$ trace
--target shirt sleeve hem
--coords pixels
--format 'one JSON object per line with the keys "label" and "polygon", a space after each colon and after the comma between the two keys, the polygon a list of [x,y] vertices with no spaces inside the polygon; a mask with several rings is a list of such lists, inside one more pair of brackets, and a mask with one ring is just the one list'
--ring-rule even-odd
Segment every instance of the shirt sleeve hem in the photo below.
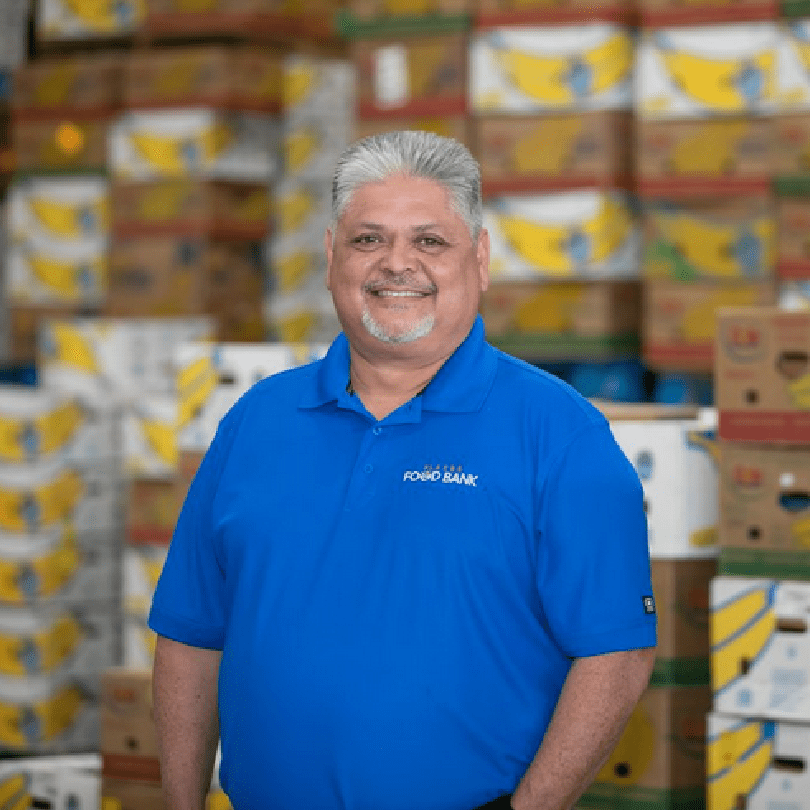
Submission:
{"label": "shirt sleeve hem", "polygon": [[196,647],[215,650],[222,650],[224,646],[224,632],[222,628],[201,626],[153,608],[148,617],[147,626],[157,634],[181,643]]}
{"label": "shirt sleeve hem", "polygon": [[620,630],[606,631],[601,633],[580,638],[568,643],[565,654],[575,658],[591,656],[628,650],[655,647],[657,642],[656,624],[651,622]]}

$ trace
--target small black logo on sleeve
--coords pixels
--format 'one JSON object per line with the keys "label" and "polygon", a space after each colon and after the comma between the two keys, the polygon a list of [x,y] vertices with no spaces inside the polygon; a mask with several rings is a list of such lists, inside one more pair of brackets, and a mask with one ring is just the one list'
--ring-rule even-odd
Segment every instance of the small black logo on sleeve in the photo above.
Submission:
{"label": "small black logo on sleeve", "polygon": [[655,606],[655,602],[653,596],[642,596],[643,607],[645,614],[655,614],[656,611]]}

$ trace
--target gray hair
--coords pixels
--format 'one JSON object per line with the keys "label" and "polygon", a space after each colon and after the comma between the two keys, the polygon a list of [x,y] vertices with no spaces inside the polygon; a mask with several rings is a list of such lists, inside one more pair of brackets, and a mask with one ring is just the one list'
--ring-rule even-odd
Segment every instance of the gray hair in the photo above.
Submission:
{"label": "gray hair", "polygon": [[348,205],[355,190],[365,183],[382,181],[395,174],[436,181],[449,192],[452,207],[465,223],[473,240],[478,237],[483,221],[480,168],[479,164],[466,147],[456,140],[424,131],[401,130],[369,136],[349,145],[337,162],[332,185],[332,218],[330,226],[333,236],[338,222]]}

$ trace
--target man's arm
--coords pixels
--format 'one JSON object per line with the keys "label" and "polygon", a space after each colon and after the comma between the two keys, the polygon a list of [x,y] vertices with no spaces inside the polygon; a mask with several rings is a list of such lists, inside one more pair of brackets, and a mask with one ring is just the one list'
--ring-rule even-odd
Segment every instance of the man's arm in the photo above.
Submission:
{"label": "man's arm", "polygon": [[655,647],[578,658],[572,664],[541,746],[512,796],[513,810],[568,810],[589,786],[617,743],[634,708],[649,682],[655,658]]}
{"label": "man's arm", "polygon": [[153,695],[163,789],[168,810],[202,810],[210,786],[219,734],[217,707],[217,684],[221,651],[192,647],[158,635],[153,673]]}

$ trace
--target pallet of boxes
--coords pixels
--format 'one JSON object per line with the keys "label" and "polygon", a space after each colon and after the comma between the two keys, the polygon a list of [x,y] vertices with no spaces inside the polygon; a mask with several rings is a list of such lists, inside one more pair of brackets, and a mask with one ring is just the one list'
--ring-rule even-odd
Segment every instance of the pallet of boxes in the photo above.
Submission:
{"label": "pallet of boxes", "polygon": [[810,806],[807,762],[810,742],[810,509],[810,312],[793,312],[773,307],[725,308],[718,314],[716,384],[721,454],[719,575],[711,585],[712,684],[713,700],[708,722],[707,795],[709,810],[789,807],[804,810]]}
{"label": "pallet of boxes", "polygon": [[716,437],[716,414],[713,410],[668,406],[597,403],[608,419],[617,442],[635,468],[642,485],[647,516],[654,602],[658,619],[658,646],[653,676],[618,743],[595,780],[577,804],[578,808],[645,810],[650,807],[693,810],[704,806],[705,774],[705,717],[711,705],[708,616],[709,587],[717,568],[718,471]]}

